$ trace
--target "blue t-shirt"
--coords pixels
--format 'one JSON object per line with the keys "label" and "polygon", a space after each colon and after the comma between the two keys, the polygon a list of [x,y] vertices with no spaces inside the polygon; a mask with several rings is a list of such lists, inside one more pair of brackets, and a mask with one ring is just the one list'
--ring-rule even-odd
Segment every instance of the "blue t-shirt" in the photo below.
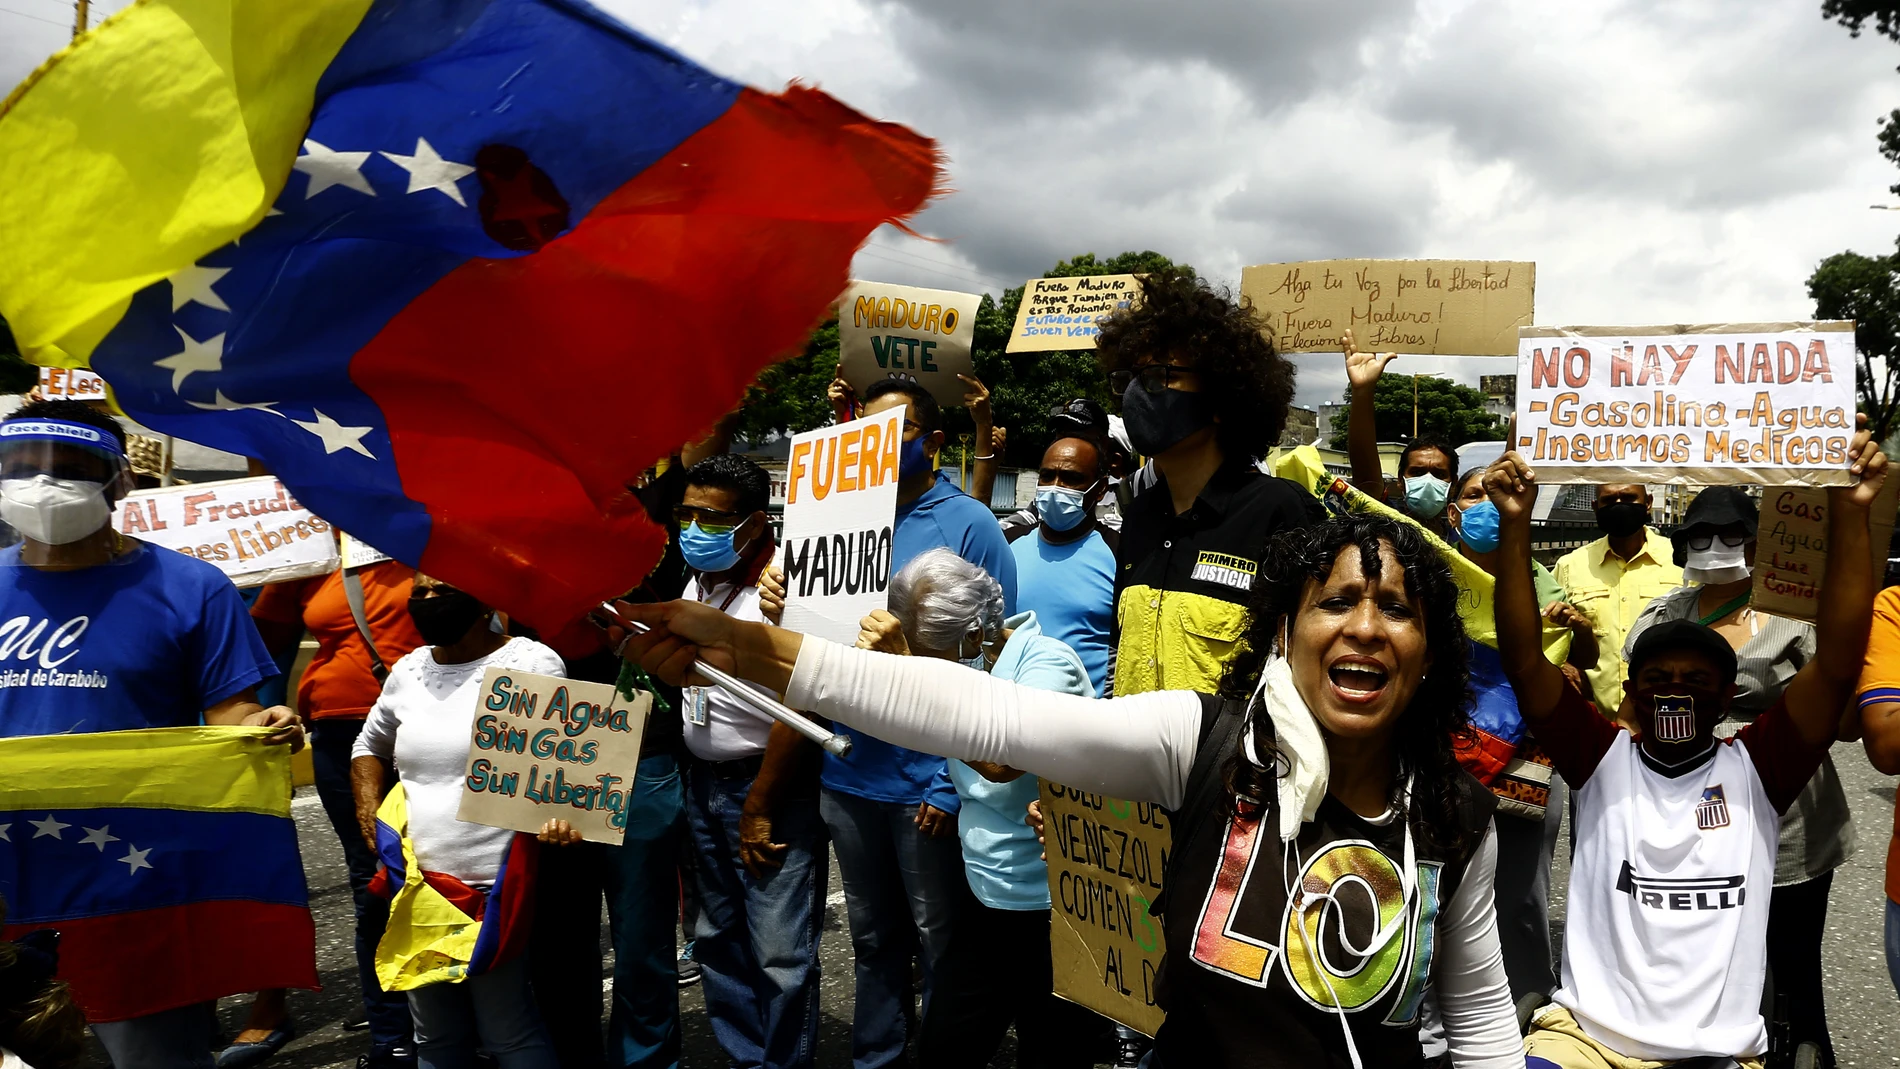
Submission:
{"label": "blue t-shirt", "polygon": [[[940,471],[933,486],[912,503],[896,508],[891,570],[893,576],[920,554],[933,548],[947,547],[966,560],[982,567],[1002,585],[1007,613],[1014,613],[1017,589],[1015,560],[992,511],[958,489]],[[960,802],[948,775],[945,759],[892,745],[840,724],[835,729],[852,736],[853,750],[844,759],[825,752],[820,780],[827,789],[876,801],[916,805],[922,801],[951,814],[957,812]]]}
{"label": "blue t-shirt", "polygon": [[1081,658],[1097,694],[1108,694],[1108,664],[1113,647],[1115,556],[1098,530],[1064,544],[1049,544],[1038,527],[1010,543],[1018,572],[1018,607],[1036,614],[1044,634],[1070,647]]}
{"label": "blue t-shirt", "polygon": [[[963,803],[957,822],[968,884],[978,900],[990,908],[1009,910],[1049,910],[1046,862],[1041,859],[1042,847],[1025,819],[1027,805],[1039,796],[1039,781],[1034,775],[1023,775],[1007,783],[993,783],[960,760],[948,761],[951,778]],[[1005,625],[1013,631],[990,674],[1028,687],[1092,698],[1097,694],[1077,653],[1042,632],[1033,611],[1010,618]]]}
{"label": "blue t-shirt", "polygon": [[18,546],[0,552],[0,737],[197,725],[203,711],[278,673],[275,664],[249,616],[237,588],[214,566],[171,550],[140,544],[113,563],[67,572],[46,572],[20,564]]}

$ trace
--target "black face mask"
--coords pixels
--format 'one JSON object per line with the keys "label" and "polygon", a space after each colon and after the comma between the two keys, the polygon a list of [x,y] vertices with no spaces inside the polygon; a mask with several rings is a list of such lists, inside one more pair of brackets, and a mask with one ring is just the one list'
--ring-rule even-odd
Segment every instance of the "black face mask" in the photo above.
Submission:
{"label": "black face mask", "polygon": [[1626,537],[1641,529],[1648,522],[1649,509],[1639,502],[1614,502],[1595,508],[1597,526],[1607,535],[1618,538]]}
{"label": "black face mask", "polygon": [[1202,393],[1164,389],[1158,393],[1149,393],[1138,379],[1129,383],[1123,395],[1123,417],[1130,441],[1137,452],[1146,456],[1158,455],[1212,422],[1212,401]]}
{"label": "black face mask", "polygon": [[442,591],[429,598],[411,597],[408,602],[409,613],[426,645],[437,646],[451,644],[461,639],[489,611],[471,595],[461,591]]}

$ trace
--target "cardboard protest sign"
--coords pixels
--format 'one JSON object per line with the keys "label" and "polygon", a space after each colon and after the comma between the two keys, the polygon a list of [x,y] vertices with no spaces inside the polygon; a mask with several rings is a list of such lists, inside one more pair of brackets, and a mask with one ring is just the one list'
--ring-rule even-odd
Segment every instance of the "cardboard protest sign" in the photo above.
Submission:
{"label": "cardboard protest sign", "polygon": [[1055,994],[1151,1036],[1156,1033],[1165,1015],[1156,1003],[1156,982],[1165,947],[1160,922],[1147,911],[1160,891],[1173,837],[1170,822],[1158,805],[1105,798],[1046,781],[1041,782],[1041,805],[1045,820],[1045,847],[1051,903],[1051,949]]}
{"label": "cardboard protest sign", "polygon": [[901,407],[870,417],[793,436],[790,445],[780,565],[786,582],[785,628],[852,645],[856,642],[860,620],[872,610],[887,607],[903,413]]}
{"label": "cardboard protest sign", "polygon": [[1006,352],[1093,349],[1100,320],[1118,309],[1129,306],[1138,296],[1140,275],[1126,274],[1035,279],[1027,280]]}
{"label": "cardboard protest sign", "polygon": [[[1752,605],[1757,611],[1813,622],[1818,616],[1818,594],[1827,569],[1829,507],[1826,490],[1807,486],[1769,487],[1762,496],[1758,527]],[[1879,586],[1886,569],[1888,549],[1900,500],[1900,478],[1888,477],[1871,510],[1870,550],[1875,586]]]}
{"label": "cardboard protest sign", "polygon": [[107,401],[107,390],[105,382],[99,375],[86,369],[45,367],[39,368],[39,389],[43,399],[68,399],[86,401]]}
{"label": "cardboard protest sign", "polygon": [[549,819],[565,819],[588,841],[618,845],[623,841],[628,819],[628,806],[652,694],[641,690],[629,701],[612,686],[491,667],[485,672],[472,728],[464,792],[457,814],[459,820],[518,831],[538,832]]}
{"label": "cardboard protest sign", "polygon": [[858,281],[845,292],[839,307],[839,374],[861,395],[872,383],[885,378],[907,379],[925,386],[942,406],[960,406],[968,389],[956,376],[974,373],[970,354],[981,295]]}
{"label": "cardboard protest sign", "polygon": [[392,559],[389,555],[380,551],[345,532],[339,532],[341,563],[343,568],[361,568]]}
{"label": "cardboard protest sign", "polygon": [[219,567],[239,588],[322,574],[336,569],[339,551],[331,526],[298,503],[275,477],[264,476],[131,492],[120,502],[114,518],[120,533],[198,558]]}
{"label": "cardboard protest sign", "polygon": [[1527,262],[1411,260],[1328,260],[1243,267],[1241,292],[1261,313],[1279,352],[1338,352],[1341,333],[1350,327],[1361,351],[1422,354],[1516,356],[1518,329],[1532,324],[1536,264]]}
{"label": "cardboard protest sign", "polygon": [[1516,449],[1528,459],[1542,482],[1737,483],[1835,485],[1849,482],[1847,451],[1855,430],[1855,346],[1851,322],[1650,327],[1531,328],[1524,331],[1519,346]]}

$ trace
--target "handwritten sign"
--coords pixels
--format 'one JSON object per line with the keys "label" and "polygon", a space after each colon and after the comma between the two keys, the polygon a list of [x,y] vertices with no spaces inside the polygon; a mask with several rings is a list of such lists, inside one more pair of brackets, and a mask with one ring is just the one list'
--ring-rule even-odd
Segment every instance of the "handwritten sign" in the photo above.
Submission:
{"label": "handwritten sign", "polygon": [[1045,846],[1052,911],[1051,949],[1055,994],[1152,1036],[1166,1016],[1156,1003],[1156,982],[1165,947],[1159,920],[1149,915],[1148,908],[1160,891],[1173,839],[1169,820],[1158,805],[1105,798],[1043,780],[1040,803],[1045,817]]}
{"label": "handwritten sign", "polygon": [[46,399],[66,399],[103,402],[107,400],[107,389],[104,379],[87,369],[44,367],[39,368],[39,387],[41,396]]}
{"label": "handwritten sign", "polygon": [[1520,340],[1517,389],[1517,447],[1545,482],[1729,483],[1839,485],[1849,481],[1847,452],[1855,429],[1855,347],[1851,322],[1653,327],[1530,328]]}
{"label": "handwritten sign", "polygon": [[981,295],[858,281],[847,290],[839,305],[840,374],[859,394],[884,377],[905,379],[925,386],[942,406],[961,405],[968,389],[956,376],[974,372],[970,354]]}
{"label": "handwritten sign", "polygon": [[457,816],[461,821],[537,833],[549,819],[565,819],[588,841],[620,845],[628,823],[628,804],[652,696],[642,690],[629,702],[613,686],[491,667],[485,672],[472,728],[464,790]]}
{"label": "handwritten sign", "polygon": [[785,628],[853,645],[863,616],[887,605],[904,408],[897,408],[870,417],[793,436],[788,456],[783,545],[779,558],[786,584]]}
{"label": "handwritten sign", "polygon": [[338,547],[331,526],[298,503],[275,477],[264,476],[131,492],[120,502],[114,517],[119,531],[145,542],[196,557],[219,568],[240,588],[328,573],[337,567]]}
{"label": "handwritten sign", "polygon": [[1012,333],[1006,347],[1006,352],[1094,349],[1100,320],[1139,299],[1139,275],[1127,274],[1035,279],[1027,280]]}
{"label": "handwritten sign", "polygon": [[[1757,611],[1813,622],[1817,619],[1819,592],[1826,573],[1828,546],[1828,503],[1826,490],[1804,486],[1769,487],[1763,494],[1759,516],[1752,604]],[[1885,572],[1889,545],[1900,500],[1900,479],[1888,478],[1871,509],[1870,551],[1875,585],[1879,585]]]}
{"label": "handwritten sign", "polygon": [[1364,351],[1477,356],[1516,356],[1518,330],[1533,323],[1535,264],[1527,262],[1408,260],[1330,260],[1243,267],[1241,293],[1259,310],[1280,352],[1338,352],[1341,332],[1352,328],[1358,347]]}

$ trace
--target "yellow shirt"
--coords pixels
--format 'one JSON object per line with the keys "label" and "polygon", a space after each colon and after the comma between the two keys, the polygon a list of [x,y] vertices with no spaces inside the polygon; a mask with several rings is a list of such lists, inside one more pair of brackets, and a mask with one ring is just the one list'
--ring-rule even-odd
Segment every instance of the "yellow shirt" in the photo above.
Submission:
{"label": "yellow shirt", "polygon": [[1673,545],[1669,539],[1647,526],[1645,545],[1628,562],[1611,550],[1607,536],[1568,553],[1557,561],[1553,575],[1567,593],[1571,604],[1592,621],[1599,647],[1599,665],[1586,673],[1601,715],[1612,716],[1621,703],[1626,669],[1621,654],[1629,630],[1650,601],[1682,585],[1682,571],[1673,562]]}

